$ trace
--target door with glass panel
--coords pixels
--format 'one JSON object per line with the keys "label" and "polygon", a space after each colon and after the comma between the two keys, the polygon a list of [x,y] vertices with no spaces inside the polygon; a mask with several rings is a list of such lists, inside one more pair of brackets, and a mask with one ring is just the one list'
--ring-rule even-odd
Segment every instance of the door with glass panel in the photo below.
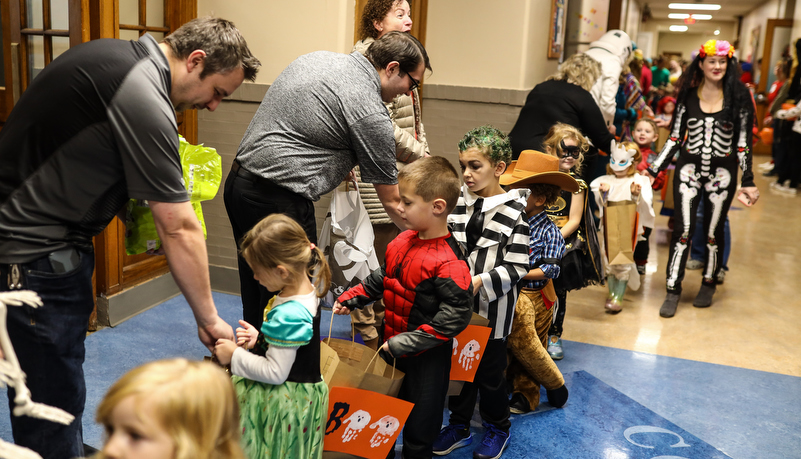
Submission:
{"label": "door with glass panel", "polygon": [[82,0],[1,0],[0,10],[2,34],[2,52],[0,79],[0,122],[4,123],[13,106],[30,83],[44,67],[70,47],[89,39],[88,30],[88,18],[83,17]]}
{"label": "door with glass panel", "polygon": [[[137,40],[146,33],[150,35],[159,42],[172,31],[196,16],[196,0],[117,0],[113,1],[93,0],[108,8],[96,27],[105,30],[114,37],[127,40]],[[126,254],[125,245],[125,225],[115,218],[110,225],[95,239],[96,261],[96,282],[97,294],[108,297],[144,281],[163,274],[169,271],[165,257],[144,254],[131,256]],[[197,114],[195,110],[189,110],[177,116],[179,131],[190,143],[197,143]]]}

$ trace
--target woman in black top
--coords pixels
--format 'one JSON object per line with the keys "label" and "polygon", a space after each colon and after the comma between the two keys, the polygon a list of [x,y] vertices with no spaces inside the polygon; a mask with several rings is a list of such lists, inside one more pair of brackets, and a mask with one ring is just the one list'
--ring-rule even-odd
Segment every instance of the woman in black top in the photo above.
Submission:
{"label": "woman in black top", "polygon": [[558,122],[570,125],[578,129],[591,140],[597,148],[607,151],[614,137],[607,128],[599,107],[589,92],[601,73],[600,63],[583,54],[576,54],[566,59],[557,73],[551,76],[544,82],[534,87],[528,96],[514,127],[509,135],[512,147],[513,159],[517,159],[521,151],[529,149],[544,151],[542,143],[550,128]]}
{"label": "woman in black top", "polygon": [[724,241],[724,224],[731,202],[737,192],[737,167],[742,169],[741,188],[738,193],[746,205],[751,206],[758,200],[759,192],[753,181],[751,145],[754,108],[749,91],[739,79],[739,68],[737,59],[733,57],[734,48],[726,41],[709,40],[701,48],[682,82],[669,138],[647,172],[653,177],[668,166],[673,156],[677,155],[674,183],[675,221],[667,268],[667,296],[660,310],[661,317],[672,317],[676,311],[689,250],[689,242],[694,229],[696,211],[700,199],[704,199],[704,232],[706,240],[702,286],[693,304],[697,307],[710,307],[715,288],[715,278],[722,264],[723,249],[716,241]]}

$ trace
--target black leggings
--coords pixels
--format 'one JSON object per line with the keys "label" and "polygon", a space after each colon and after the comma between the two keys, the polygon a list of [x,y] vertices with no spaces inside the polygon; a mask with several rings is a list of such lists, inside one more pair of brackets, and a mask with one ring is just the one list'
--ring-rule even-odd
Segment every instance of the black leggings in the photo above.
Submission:
{"label": "black leggings", "polygon": [[703,283],[714,286],[717,273],[721,268],[723,256],[724,226],[729,208],[736,191],[737,169],[737,159],[735,154],[725,157],[713,157],[709,165],[710,173],[706,176],[701,176],[700,156],[683,152],[677,160],[674,186],[675,220],[666,272],[666,290],[671,293],[681,293],[681,285],[685,272],[685,265],[690,252],[689,248],[696,221],[695,217],[700,198],[704,200],[703,234],[706,240],[704,255]]}

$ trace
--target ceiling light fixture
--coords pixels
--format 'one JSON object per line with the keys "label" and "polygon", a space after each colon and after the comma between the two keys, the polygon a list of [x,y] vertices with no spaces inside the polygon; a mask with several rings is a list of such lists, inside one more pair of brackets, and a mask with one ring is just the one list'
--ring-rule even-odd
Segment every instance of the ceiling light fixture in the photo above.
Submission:
{"label": "ceiling light fixture", "polygon": [[669,9],[681,9],[700,10],[704,10],[715,11],[721,9],[721,5],[717,4],[689,3],[669,3]]}
{"label": "ceiling light fixture", "polygon": [[669,19],[682,19],[680,20],[691,18],[697,20],[709,20],[713,17],[711,15],[703,14],[698,14],[676,13],[671,13],[668,15]]}
{"label": "ceiling light fixture", "polygon": [[719,35],[721,33],[719,29],[717,29],[713,32],[715,36]]}
{"label": "ceiling light fixture", "polygon": [[675,32],[685,32],[688,30],[688,26],[684,25],[671,25],[669,28],[670,31]]}

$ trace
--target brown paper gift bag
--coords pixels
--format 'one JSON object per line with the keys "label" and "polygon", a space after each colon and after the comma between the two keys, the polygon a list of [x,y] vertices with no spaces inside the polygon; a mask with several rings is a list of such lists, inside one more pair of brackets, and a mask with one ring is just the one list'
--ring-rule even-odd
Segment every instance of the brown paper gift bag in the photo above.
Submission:
{"label": "brown paper gift bag", "polygon": [[321,374],[329,387],[340,386],[368,390],[397,398],[405,373],[388,364],[374,351],[368,347],[353,341],[331,338],[331,329],[329,328],[329,337],[322,341],[320,346],[321,363]]}
{"label": "brown paper gift bag", "polygon": [[674,198],[674,190],[673,186],[674,182],[675,170],[672,166],[667,170],[667,178],[666,183],[663,189],[664,194],[663,199],[664,202],[663,207],[665,209],[675,209]]}
{"label": "brown paper gift bag", "polygon": [[604,212],[603,219],[605,246],[610,265],[617,265],[634,263],[633,250],[637,239],[638,217],[636,210],[636,204],[632,201],[613,201],[607,202]]}

